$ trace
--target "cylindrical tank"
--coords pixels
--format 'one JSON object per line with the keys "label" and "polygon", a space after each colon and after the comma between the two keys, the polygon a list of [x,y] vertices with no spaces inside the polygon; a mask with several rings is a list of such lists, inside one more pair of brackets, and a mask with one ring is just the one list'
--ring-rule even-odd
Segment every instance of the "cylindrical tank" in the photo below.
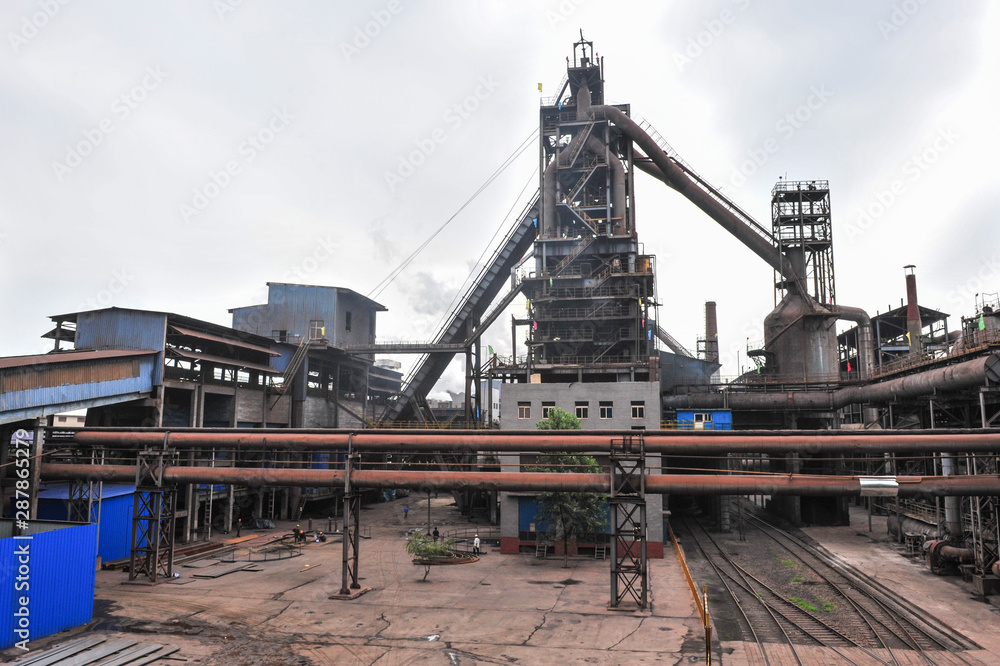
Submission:
{"label": "cylindrical tank", "polygon": [[764,319],[765,349],[773,355],[775,367],[767,372],[787,381],[802,381],[819,382],[839,380],[839,361],[836,331],[836,315],[816,314],[809,301],[795,293],[789,292],[774,310]]}

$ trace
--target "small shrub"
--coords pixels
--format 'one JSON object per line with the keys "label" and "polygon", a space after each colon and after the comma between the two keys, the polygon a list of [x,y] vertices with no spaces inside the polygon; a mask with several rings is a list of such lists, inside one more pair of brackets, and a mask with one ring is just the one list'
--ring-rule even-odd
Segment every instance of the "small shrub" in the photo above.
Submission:
{"label": "small shrub", "polygon": [[790,600],[804,610],[814,612],[818,612],[819,610],[817,607],[810,603],[799,597],[790,597]]}

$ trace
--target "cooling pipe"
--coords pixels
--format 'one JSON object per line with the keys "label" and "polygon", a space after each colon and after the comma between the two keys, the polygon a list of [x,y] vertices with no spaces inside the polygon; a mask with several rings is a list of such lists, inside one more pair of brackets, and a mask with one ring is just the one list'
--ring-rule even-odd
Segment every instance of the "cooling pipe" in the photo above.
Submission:
{"label": "cooling pipe", "polygon": [[931,525],[925,522],[906,516],[901,517],[896,514],[890,514],[887,519],[887,529],[889,534],[900,539],[900,527],[899,523],[902,522],[902,530],[903,534],[910,533],[917,533],[921,534],[928,539],[939,539],[944,536],[944,532],[941,526]]}
{"label": "cooling pipe", "polygon": [[863,309],[849,306],[836,306],[835,312],[838,319],[856,322],[858,330],[858,345],[859,373],[862,380],[868,379],[874,367],[874,355],[872,330],[870,317]]}
{"label": "cooling pipe", "polygon": [[609,227],[620,223],[624,229],[625,204],[626,198],[625,169],[621,161],[613,151],[609,150],[604,142],[594,136],[590,136],[587,141],[586,149],[595,154],[606,155],[611,177],[611,212],[612,220],[609,220]]}
{"label": "cooling pipe", "polygon": [[[393,471],[360,469],[351,471],[351,484],[360,488],[405,488],[415,490],[449,490],[539,492],[610,492],[610,475],[583,473]],[[862,496],[862,478],[800,475],[669,475],[651,474],[645,477],[646,491],[654,494],[731,495]],[[190,467],[173,465],[163,469],[163,481],[172,484],[199,484],[220,483],[250,486],[305,487],[344,487],[344,470],[250,468]],[[899,497],[913,496],[922,494],[975,496],[1000,494],[1000,478],[980,475],[971,477],[896,477]],[[128,465],[103,465],[42,463],[41,478],[48,480],[82,479],[96,482],[135,481],[136,467]]]}
{"label": "cooling pipe", "polygon": [[668,396],[663,399],[663,408],[668,409],[713,409],[833,411],[850,404],[878,403],[884,404],[896,399],[928,395],[938,391],[954,391],[986,385],[987,379],[995,382],[1000,376],[1000,354],[995,353],[984,357],[887,381],[861,386],[845,387],[831,392],[743,393],[727,392]]}
{"label": "cooling pipe", "polygon": [[[954,539],[958,539],[962,538],[964,531],[961,524],[961,517],[960,498],[956,497],[949,497],[945,499],[945,521],[947,534]],[[953,456],[946,452],[941,454],[942,476],[955,476],[955,466]]]}
{"label": "cooling pipe", "polygon": [[932,570],[938,569],[941,564],[946,564],[966,563],[975,561],[975,555],[972,548],[961,547],[950,545],[948,541],[941,540],[929,541],[925,546],[927,550],[928,563]]}

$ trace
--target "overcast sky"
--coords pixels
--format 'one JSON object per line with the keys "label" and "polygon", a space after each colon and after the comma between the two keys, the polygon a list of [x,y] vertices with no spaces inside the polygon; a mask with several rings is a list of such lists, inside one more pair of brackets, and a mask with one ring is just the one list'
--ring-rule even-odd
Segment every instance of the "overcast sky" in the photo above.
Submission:
{"label": "overcast sky", "polygon": [[[916,264],[921,303],[956,316],[973,313],[973,294],[1000,291],[998,258],[1000,51],[1000,6],[983,1],[677,2],[375,2],[211,0],[152,3],[9,0],[0,5],[0,137],[0,356],[47,352],[48,315],[109,306],[165,310],[229,325],[228,308],[264,302],[267,280],[348,287],[365,295],[460,208],[537,126],[538,82],[552,95],[581,28],[605,59],[606,97],[652,123],[690,164],[769,228],[769,194],[778,177],[831,181],[838,303],[883,311],[904,296],[903,265]],[[773,306],[772,269],[677,194],[640,174],[636,188],[637,229],[646,252],[657,255],[660,321],[680,341],[694,349],[706,300],[717,300],[725,372],[736,374],[736,351],[763,337],[761,319]],[[376,298],[390,309],[378,317],[380,340],[428,340],[506,218],[537,189],[537,144],[531,145]],[[502,319],[486,337],[499,354],[510,353],[510,326]],[[438,388],[460,389],[462,373],[453,366]]]}

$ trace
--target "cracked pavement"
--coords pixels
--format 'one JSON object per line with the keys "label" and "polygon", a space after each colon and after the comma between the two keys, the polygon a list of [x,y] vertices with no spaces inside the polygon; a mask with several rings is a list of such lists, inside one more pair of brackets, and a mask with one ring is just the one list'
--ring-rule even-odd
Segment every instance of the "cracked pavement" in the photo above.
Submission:
{"label": "cracked pavement", "polygon": [[[128,576],[122,572],[98,571],[95,623],[45,640],[50,645],[76,637],[84,631],[179,646],[189,664],[362,664],[383,666],[412,663],[463,666],[474,664],[672,664],[705,658],[696,651],[701,626],[679,567],[670,549],[667,559],[650,561],[652,609],[647,612],[608,610],[609,562],[583,558],[570,560],[570,568],[564,568],[562,558],[539,560],[530,555],[508,556],[489,548],[477,563],[434,567],[425,583],[422,568],[413,565],[404,550],[405,530],[421,524],[411,519],[404,523],[396,502],[364,508],[361,524],[370,525],[372,538],[361,541],[360,584],[373,590],[352,601],[328,599],[340,589],[342,543],[307,544],[301,557],[261,563],[261,571],[243,571],[211,579],[193,579],[192,574],[205,569],[176,568],[185,583],[145,587],[121,584]],[[469,525],[452,506],[451,497],[432,499],[432,517],[442,531]],[[413,515],[426,515],[426,500],[409,498]]]}

